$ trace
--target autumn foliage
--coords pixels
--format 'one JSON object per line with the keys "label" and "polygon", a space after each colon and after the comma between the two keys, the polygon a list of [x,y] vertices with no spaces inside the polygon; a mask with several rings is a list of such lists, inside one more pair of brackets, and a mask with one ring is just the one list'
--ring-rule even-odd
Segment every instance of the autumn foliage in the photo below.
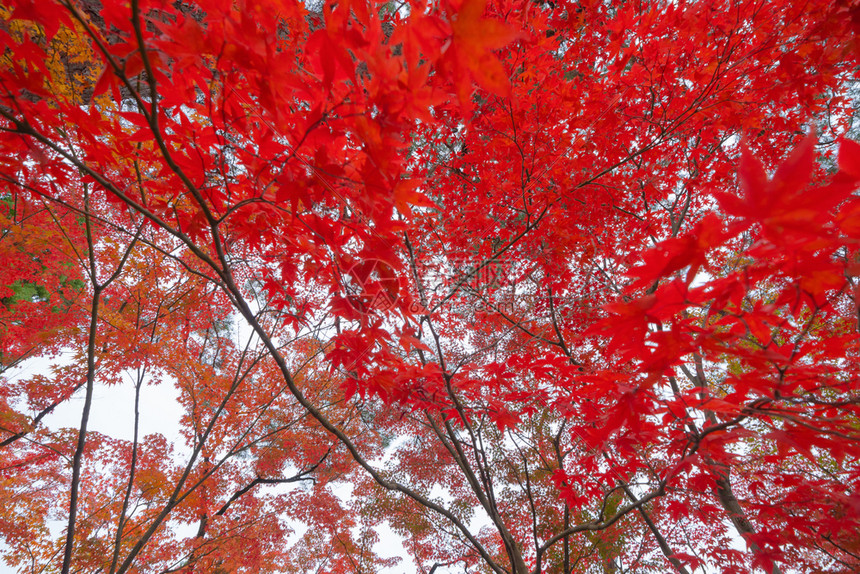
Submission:
{"label": "autumn foliage", "polygon": [[[855,1],[413,0],[389,2],[13,0],[0,5],[0,554],[16,573],[491,572],[497,574],[648,572],[857,572],[860,568],[860,155],[857,125],[860,8]],[[181,408],[177,430],[142,431],[153,416],[140,397],[157,392]],[[109,409],[127,432],[113,437],[90,427],[98,409]],[[393,558],[378,541],[393,530],[406,555]],[[101,391],[124,388],[123,403],[99,401]],[[74,411],[75,425],[56,416]]]}

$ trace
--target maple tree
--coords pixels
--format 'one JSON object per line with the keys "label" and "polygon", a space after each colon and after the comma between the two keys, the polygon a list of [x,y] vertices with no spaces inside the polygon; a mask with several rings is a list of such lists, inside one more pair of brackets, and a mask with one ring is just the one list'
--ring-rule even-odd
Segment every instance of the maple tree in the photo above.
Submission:
{"label": "maple tree", "polygon": [[[854,143],[860,9],[850,1],[613,2],[462,0],[333,3],[133,0],[121,2],[15,0],[0,6],[0,377],[0,533],[5,561],[20,572],[376,572],[389,568],[503,573],[646,572],[855,572],[860,565],[859,351],[860,144]],[[182,412],[180,437],[142,432],[141,395],[148,386],[174,387]],[[133,403],[110,406],[129,421],[131,439],[107,436],[89,428],[98,388],[129,386]],[[385,527],[400,535],[412,566],[381,555],[377,542]],[[81,407],[79,424],[71,428],[48,424],[53,411],[70,404]],[[15,375],[15,367],[62,353],[71,358],[33,375]]]}

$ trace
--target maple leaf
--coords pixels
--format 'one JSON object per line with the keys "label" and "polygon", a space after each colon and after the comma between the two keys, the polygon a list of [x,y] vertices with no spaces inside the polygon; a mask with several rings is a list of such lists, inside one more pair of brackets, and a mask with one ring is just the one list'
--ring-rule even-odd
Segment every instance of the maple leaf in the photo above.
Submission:
{"label": "maple leaf", "polygon": [[487,0],[464,0],[457,11],[451,23],[452,34],[449,47],[444,52],[443,64],[452,68],[456,83],[456,91],[461,103],[467,103],[472,91],[470,77],[482,87],[492,93],[504,96],[510,93],[510,80],[503,64],[493,52],[502,48],[520,37],[520,33],[513,27],[494,18],[485,16]]}
{"label": "maple leaf", "polygon": [[792,152],[769,180],[762,164],[755,158],[747,148],[743,149],[738,174],[744,197],[740,199],[724,194],[719,196],[723,206],[728,212],[762,224],[766,237],[774,241],[784,240],[797,233],[812,235],[815,229],[826,229],[831,210],[845,199],[852,190],[844,186],[820,188],[815,194],[809,191],[808,186],[813,172],[814,160],[814,147],[817,139],[810,133]]}

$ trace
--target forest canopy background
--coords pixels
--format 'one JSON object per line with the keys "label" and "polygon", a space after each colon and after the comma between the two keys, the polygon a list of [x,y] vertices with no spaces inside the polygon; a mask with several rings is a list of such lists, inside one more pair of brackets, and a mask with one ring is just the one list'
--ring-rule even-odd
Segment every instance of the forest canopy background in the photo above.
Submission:
{"label": "forest canopy background", "polygon": [[[306,3],[283,0],[12,1],[0,5],[0,533],[5,563],[19,572],[225,572],[368,573],[390,568],[506,574],[638,572],[856,572],[860,565],[858,318],[860,147],[855,140],[860,7],[854,0],[595,1],[471,0]],[[141,392],[149,385],[174,386],[182,410],[180,437],[142,432]],[[129,404],[116,406],[117,417],[128,417],[131,439],[106,436],[88,428],[97,391],[117,384],[129,388]],[[402,535],[411,565],[374,553],[381,524]],[[80,423],[66,429],[46,424],[52,412],[69,403],[80,407]],[[39,374],[16,375],[30,361],[52,361],[62,351],[68,359]]]}

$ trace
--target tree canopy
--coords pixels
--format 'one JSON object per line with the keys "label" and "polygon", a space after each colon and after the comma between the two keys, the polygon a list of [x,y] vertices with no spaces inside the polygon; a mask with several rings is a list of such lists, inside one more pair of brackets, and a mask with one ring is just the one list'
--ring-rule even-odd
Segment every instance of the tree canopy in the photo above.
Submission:
{"label": "tree canopy", "polygon": [[[0,4],[0,546],[5,563],[20,573],[366,573],[392,571],[540,574],[681,572],[856,572],[860,567],[860,194],[860,144],[855,143],[860,9],[854,0],[408,0],[388,2],[14,0]],[[142,432],[141,392],[150,385],[174,388],[183,412],[180,435]],[[128,440],[89,429],[99,388],[126,386],[135,400],[107,406],[131,431]],[[387,527],[402,536],[407,562],[379,555],[379,531]],[[70,429],[47,423],[59,406],[80,408],[80,422]],[[54,365],[22,374],[19,365]]]}

